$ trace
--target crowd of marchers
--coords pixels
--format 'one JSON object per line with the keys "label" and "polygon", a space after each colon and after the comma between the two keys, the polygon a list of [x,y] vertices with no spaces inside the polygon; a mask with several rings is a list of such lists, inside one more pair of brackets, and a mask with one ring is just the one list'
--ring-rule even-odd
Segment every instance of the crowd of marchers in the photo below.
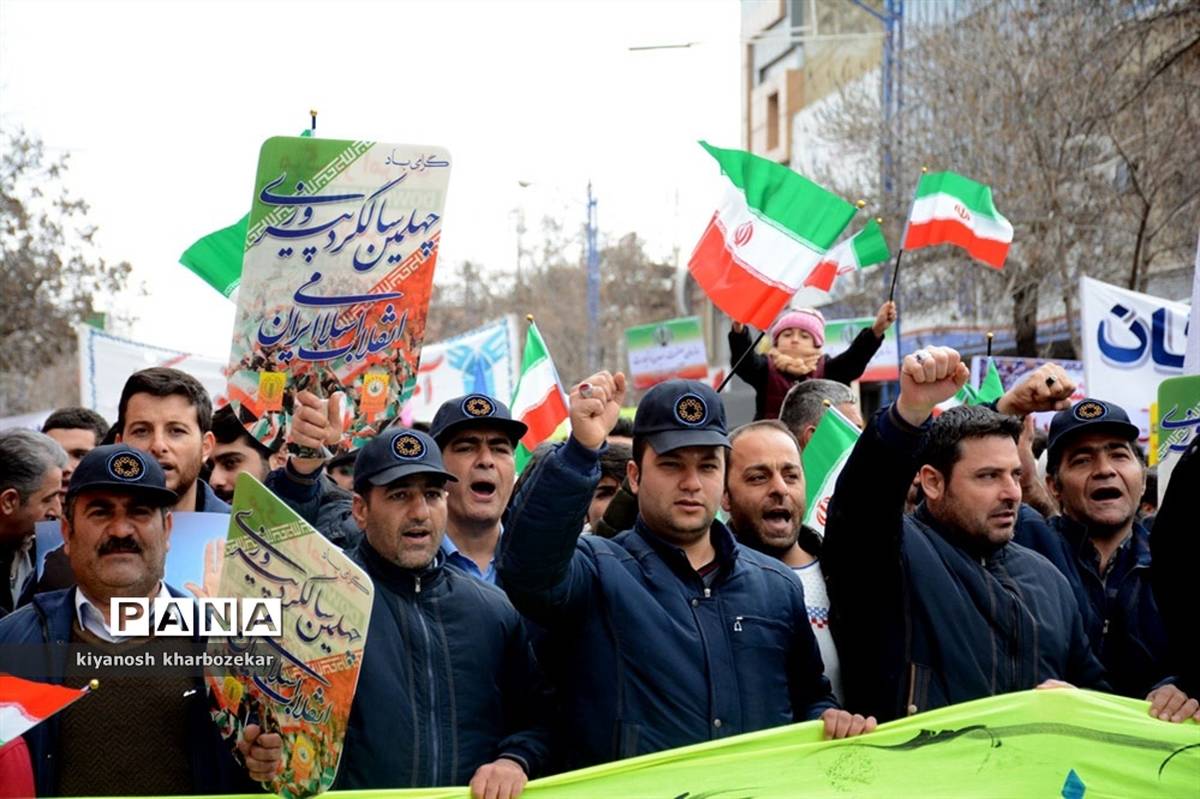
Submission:
{"label": "crowd of marchers", "polygon": [[[110,634],[109,599],[186,595],[162,579],[174,511],[229,512],[237,475],[252,474],[366,571],[375,587],[368,637],[335,789],[470,785],[474,797],[516,797],[529,778],[796,722],[820,720],[829,739],[870,733],[878,723],[981,697],[1034,688],[1087,688],[1149,700],[1149,714],[1165,722],[1200,720],[1198,666],[1189,611],[1188,564],[1197,562],[1193,490],[1200,482],[1196,441],[1175,469],[1151,536],[1141,507],[1148,469],[1126,411],[1101,397],[1070,403],[1075,386],[1058,366],[1045,364],[991,405],[935,410],[966,383],[969,371],[953,349],[929,346],[903,357],[898,398],[864,422],[848,383],[859,376],[896,312],[887,305],[836,364],[823,354],[823,319],[807,312],[786,315],[771,331],[771,351],[743,360],[738,371],[760,391],[757,420],[730,431],[720,396],[706,383],[671,379],[646,392],[629,424],[625,375],[600,371],[569,391],[570,434],[564,442],[542,444],[517,479],[514,455],[527,430],[500,399],[476,393],[444,402],[429,425],[391,426],[354,452],[321,457],[341,437],[339,399],[297,394],[290,439],[302,456],[261,446],[228,407],[216,410],[198,380],[173,368],[148,368],[127,378],[114,425],[85,408],[61,408],[38,431],[0,431],[0,672],[11,645],[67,642],[104,654],[133,654],[159,642]],[[0,749],[1,795],[164,795],[253,791],[283,766],[279,732],[251,723],[229,744],[212,722],[201,678],[100,675],[105,686]],[[822,535],[806,527],[803,450],[830,406],[864,429],[839,476]],[[49,553],[35,552],[34,525],[57,518],[65,543]],[[1040,466],[1029,415],[1055,409]],[[90,678],[50,662],[37,678],[81,688]],[[750,354],[748,336],[738,328],[735,352]]]}

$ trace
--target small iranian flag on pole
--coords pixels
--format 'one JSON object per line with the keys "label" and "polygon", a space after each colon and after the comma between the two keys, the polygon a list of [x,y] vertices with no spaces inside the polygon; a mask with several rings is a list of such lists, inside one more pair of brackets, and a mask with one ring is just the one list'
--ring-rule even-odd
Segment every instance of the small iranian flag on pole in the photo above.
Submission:
{"label": "small iranian flag on pole", "polygon": [[568,416],[567,399],[544,341],[535,323],[530,319],[523,355],[521,372],[511,405],[512,416],[527,425],[528,429],[518,446],[515,456],[516,471],[520,474],[538,444],[547,439]]}
{"label": "small iranian flag on pole", "polygon": [[765,330],[844,230],[855,213],[854,206],[784,166],[743,151],[721,149],[700,143],[718,162],[731,183],[689,261],[689,271],[715,305],[735,320]]}
{"label": "small iranian flag on pole", "polygon": [[995,208],[990,187],[951,172],[924,174],[918,185],[902,248],[908,250],[947,243],[964,248],[972,257],[1001,270],[1014,234],[1012,226]]}
{"label": "small iranian flag on pole", "polygon": [[955,396],[960,404],[975,405],[980,405],[997,401],[1004,393],[1004,387],[1000,376],[993,359],[989,357],[986,373],[978,388],[972,386],[968,383],[963,386]]}
{"label": "small iranian flag on pole", "polygon": [[801,456],[806,485],[806,509],[803,523],[824,536],[828,507],[836,486],[837,480],[860,435],[859,429],[835,408],[829,407],[823,415]]}
{"label": "small iranian flag on pole", "polygon": [[18,737],[31,728],[89,692],[89,687],[78,689],[25,680],[8,675],[0,675],[0,747]]}
{"label": "small iranian flag on pole", "polygon": [[818,288],[826,292],[830,291],[837,276],[845,274],[886,261],[891,257],[880,226],[876,220],[871,220],[863,229],[850,238],[840,243],[825,255],[804,281],[804,286]]}

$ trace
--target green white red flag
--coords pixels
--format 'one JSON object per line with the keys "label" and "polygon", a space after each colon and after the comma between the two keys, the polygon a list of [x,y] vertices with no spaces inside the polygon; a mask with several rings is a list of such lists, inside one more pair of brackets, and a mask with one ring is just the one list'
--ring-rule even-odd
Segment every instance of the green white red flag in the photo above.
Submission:
{"label": "green white red flag", "polygon": [[902,248],[907,251],[940,244],[953,244],[966,250],[972,257],[1001,270],[1014,234],[1012,224],[994,208],[990,187],[951,172],[924,174],[918,185]]}
{"label": "green white red flag", "polygon": [[838,244],[825,255],[804,281],[804,286],[818,288],[826,292],[830,291],[837,276],[845,274],[886,261],[890,258],[886,240],[878,223],[871,219],[866,226],[852,237]]}
{"label": "green white red flag", "polygon": [[822,416],[809,442],[802,452],[802,462],[806,485],[806,508],[803,523],[824,536],[829,502],[833,495],[840,474],[860,434],[859,429],[834,407],[828,407]]}
{"label": "green white red flag", "polygon": [[71,688],[26,680],[0,673],[0,746],[12,741],[39,723],[86,694],[90,688]]}
{"label": "green white red flag", "polygon": [[551,436],[562,422],[568,418],[567,399],[548,349],[535,323],[531,322],[528,329],[523,355],[521,372],[511,405],[512,416],[526,424],[528,429],[518,446],[515,455],[516,469],[518,473],[523,469],[537,445]]}
{"label": "green white red flag", "polygon": [[766,330],[842,233],[856,211],[853,205],[786,167],[746,152],[718,148],[699,142],[718,162],[731,183],[689,261],[689,271],[716,306],[737,321]]}

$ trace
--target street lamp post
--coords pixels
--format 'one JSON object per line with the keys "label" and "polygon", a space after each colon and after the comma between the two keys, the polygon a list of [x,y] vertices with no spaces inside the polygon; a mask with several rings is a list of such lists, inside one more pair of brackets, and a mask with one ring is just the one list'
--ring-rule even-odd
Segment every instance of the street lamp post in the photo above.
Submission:
{"label": "street lamp post", "polygon": [[593,372],[599,368],[598,345],[600,335],[599,322],[600,267],[597,243],[597,209],[598,201],[593,195],[590,179],[587,188],[586,264],[588,329],[587,354],[588,369]]}

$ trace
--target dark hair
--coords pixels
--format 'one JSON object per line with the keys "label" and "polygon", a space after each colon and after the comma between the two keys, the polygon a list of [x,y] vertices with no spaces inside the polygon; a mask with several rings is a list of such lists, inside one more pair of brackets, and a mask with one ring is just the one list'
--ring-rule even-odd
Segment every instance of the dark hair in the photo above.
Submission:
{"label": "dark hair", "polygon": [[81,429],[93,431],[97,446],[103,441],[109,430],[109,424],[100,414],[93,410],[83,407],[74,406],[57,409],[46,419],[42,427],[42,433],[57,429]]}
{"label": "dark hair", "polygon": [[118,412],[118,424],[123,430],[128,402],[134,394],[145,393],[157,397],[165,397],[176,395],[185,397],[196,411],[199,429],[202,434],[212,430],[212,404],[207,391],[197,379],[182,371],[167,367],[152,367],[135,373],[127,379],[121,395]]}
{"label": "dark hair", "polygon": [[645,451],[648,445],[648,439],[644,436],[634,436],[632,440],[632,458],[640,472]]}
{"label": "dark hair", "polygon": [[849,387],[836,381],[821,379],[809,379],[796,383],[787,393],[780,408],[779,419],[798,438],[808,425],[817,425],[824,414],[826,401],[832,406],[855,402],[855,395]]}
{"label": "dark hair", "polygon": [[14,428],[0,432],[0,493],[9,489],[15,489],[23,506],[38,489],[49,471],[54,468],[65,468],[68,456],[58,443],[43,433],[22,428]]}
{"label": "dark hair", "polygon": [[613,428],[608,435],[613,436],[632,438],[634,429],[633,420],[623,416],[619,416]]}
{"label": "dark hair", "polygon": [[1043,428],[1039,427],[1035,429],[1031,444],[1033,455],[1035,460],[1041,457],[1042,453],[1044,453],[1048,444],[1048,432]]}
{"label": "dark hair", "polygon": [[962,457],[960,442],[965,439],[980,438],[996,436],[1010,438],[1017,444],[1022,431],[1022,422],[1017,417],[1001,414],[987,407],[965,405],[952,408],[942,413],[933,423],[925,437],[919,455],[919,462],[937,469],[948,481],[953,467]]}
{"label": "dark hair", "polygon": [[626,476],[627,462],[632,459],[632,447],[622,442],[608,442],[607,449],[600,455],[599,462],[602,477],[610,477],[621,483]]}
{"label": "dark hair", "polygon": [[1139,504],[1148,504],[1157,510],[1158,504],[1158,478],[1157,466],[1147,468],[1145,475],[1145,489]]}
{"label": "dark hair", "polygon": [[248,433],[238,418],[231,405],[226,405],[214,412],[212,418],[212,430],[218,444],[227,445],[236,443],[244,437],[245,443],[253,449],[265,460],[272,454],[271,450]]}

